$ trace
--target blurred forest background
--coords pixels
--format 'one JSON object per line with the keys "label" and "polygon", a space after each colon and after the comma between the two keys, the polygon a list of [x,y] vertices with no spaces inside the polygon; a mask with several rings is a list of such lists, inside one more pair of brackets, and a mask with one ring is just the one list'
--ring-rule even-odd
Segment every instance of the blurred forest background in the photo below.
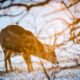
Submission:
{"label": "blurred forest background", "polygon": [[[75,68],[80,70],[80,0],[0,0],[0,30],[1,30],[7,26],[7,25],[16,24],[21,26],[27,30],[33,31],[32,32],[37,38],[39,40],[45,45],[52,48],[55,52],[57,56],[58,62],[59,62],[57,66],[55,68],[58,70],[52,72],[54,73],[50,75],[48,75],[48,72],[43,68],[46,75],[49,80],[51,79],[50,76],[54,74],[53,79],[57,78],[56,77],[56,73],[57,74],[62,70],[69,69],[73,69]],[[79,78],[74,80],[79,80],[80,78],[80,73],[79,71],[79,75],[75,75],[75,70],[74,73],[72,73],[70,77],[72,77],[72,78],[76,77]],[[53,68],[53,67],[49,69],[50,70],[54,69]],[[2,49],[0,49],[1,53],[2,51]],[[60,78],[63,76],[59,76]],[[1,64],[1,59],[0,62]],[[44,67],[43,64],[42,66]]]}

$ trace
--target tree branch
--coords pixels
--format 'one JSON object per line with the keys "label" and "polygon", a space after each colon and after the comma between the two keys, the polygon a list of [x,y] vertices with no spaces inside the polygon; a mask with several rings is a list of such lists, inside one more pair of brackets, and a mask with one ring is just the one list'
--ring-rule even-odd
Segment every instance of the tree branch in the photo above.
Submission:
{"label": "tree branch", "polygon": [[43,6],[47,4],[51,1],[53,0],[45,0],[44,2],[40,2],[33,4],[30,5],[21,3],[16,3],[10,4],[6,6],[0,8],[0,10],[6,9],[12,7],[16,6],[19,7],[24,7],[29,11],[32,7]]}

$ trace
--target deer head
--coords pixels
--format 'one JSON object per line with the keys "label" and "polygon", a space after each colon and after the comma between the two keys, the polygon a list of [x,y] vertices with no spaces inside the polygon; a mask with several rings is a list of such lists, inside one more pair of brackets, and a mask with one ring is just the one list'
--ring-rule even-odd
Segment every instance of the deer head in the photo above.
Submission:
{"label": "deer head", "polygon": [[45,50],[46,55],[45,53],[44,55],[45,57],[47,61],[48,61],[54,64],[57,62],[57,57],[54,50],[52,46],[48,45],[46,45],[44,46]]}

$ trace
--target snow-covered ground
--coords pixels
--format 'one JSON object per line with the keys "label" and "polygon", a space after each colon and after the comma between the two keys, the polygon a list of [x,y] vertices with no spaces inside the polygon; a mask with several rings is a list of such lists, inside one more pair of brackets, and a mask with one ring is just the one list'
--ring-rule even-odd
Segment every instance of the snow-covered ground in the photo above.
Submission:
{"label": "snow-covered ground", "polygon": [[[12,63],[14,70],[13,72],[5,73],[4,60],[4,56],[0,51],[0,80],[49,80],[50,77],[50,80],[55,80],[53,79],[58,80],[80,80],[80,66],[76,66],[78,62],[79,65],[80,61],[80,56],[76,55],[74,56],[76,57],[72,56],[71,57],[68,55],[61,56],[63,55],[56,56],[58,57],[58,60],[59,64],[57,65],[53,65],[53,67],[51,63],[44,60],[42,60],[43,63],[46,70],[46,75],[44,70],[40,63],[40,59],[36,57],[32,56],[32,60],[34,69],[34,71],[33,71],[29,73],[28,73],[27,69],[27,65],[26,65],[24,60],[23,60],[22,56],[17,55],[11,58],[12,62]],[[76,58],[77,62],[76,64],[76,61],[72,59]],[[48,77],[49,75],[49,79]],[[70,67],[71,66],[73,67]]]}

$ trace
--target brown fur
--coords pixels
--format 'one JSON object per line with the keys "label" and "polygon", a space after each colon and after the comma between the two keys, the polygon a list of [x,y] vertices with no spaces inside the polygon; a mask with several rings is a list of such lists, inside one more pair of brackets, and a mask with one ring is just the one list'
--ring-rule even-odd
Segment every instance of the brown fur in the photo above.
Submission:
{"label": "brown fur", "polygon": [[10,25],[5,28],[1,30],[0,37],[0,43],[4,52],[5,57],[5,61],[6,73],[8,71],[7,66],[7,62],[8,60],[11,69],[12,69],[11,60],[10,59],[12,52],[15,53],[15,52],[22,53],[22,55],[24,59],[28,66],[28,70],[31,71],[33,70],[31,59],[31,55],[33,55],[41,58],[51,62],[52,63],[56,63],[57,59],[55,53],[56,52],[50,52],[52,51],[46,52],[42,43],[34,36],[32,32],[29,31],[24,29],[21,27],[17,25]]}

